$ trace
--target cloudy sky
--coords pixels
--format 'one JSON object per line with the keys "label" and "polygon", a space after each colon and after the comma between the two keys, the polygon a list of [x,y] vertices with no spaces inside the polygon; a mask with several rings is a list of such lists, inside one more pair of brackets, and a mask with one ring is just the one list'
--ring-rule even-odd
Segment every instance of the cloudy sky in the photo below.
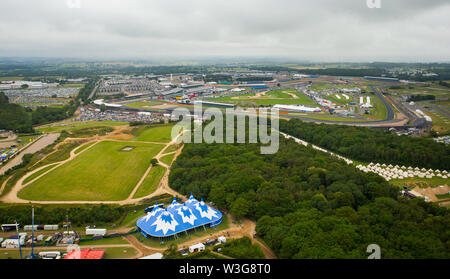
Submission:
{"label": "cloudy sky", "polygon": [[381,8],[369,8],[365,0],[172,0],[0,0],[0,57],[46,57],[108,59],[149,59],[161,57],[186,58],[205,57],[281,57],[319,61],[450,61],[450,0],[380,0]]}

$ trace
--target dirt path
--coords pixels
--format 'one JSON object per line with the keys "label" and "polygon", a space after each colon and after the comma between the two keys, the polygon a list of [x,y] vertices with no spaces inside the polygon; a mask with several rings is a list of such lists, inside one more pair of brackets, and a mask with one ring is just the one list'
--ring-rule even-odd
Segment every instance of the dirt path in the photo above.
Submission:
{"label": "dirt path", "polygon": [[282,92],[285,93],[289,95],[294,99],[299,99],[299,98],[296,94],[285,91]]}
{"label": "dirt path", "polygon": [[0,195],[2,194],[5,188],[7,183],[12,177],[12,175],[8,177],[2,184],[0,190]]}
{"label": "dirt path", "polygon": [[[16,184],[9,193],[0,199],[2,202],[9,203],[28,203],[32,202],[38,204],[115,204],[122,205],[135,204],[147,199],[167,193],[174,196],[178,196],[185,200],[188,199],[170,188],[168,185],[168,177],[170,173],[170,167],[159,160],[159,159],[165,155],[164,153],[170,145],[176,144],[181,134],[168,143],[151,143],[154,144],[164,144],[165,146],[156,157],[160,165],[166,168],[167,170],[156,191],[150,195],[136,199],[132,199],[134,195],[143,181],[151,170],[151,166],[146,171],[130,195],[126,200],[118,201],[32,201],[19,199],[18,194],[21,190],[30,185],[48,173],[74,159],[93,147],[100,142],[105,141],[128,142],[130,141],[126,141],[111,139],[107,136],[99,137],[95,137],[96,143],[76,154],[76,151],[86,145],[91,143],[93,141],[88,141],[74,149],[70,153],[70,157],[66,160],[59,162],[46,165],[36,169],[28,173],[19,179]],[[24,182],[27,178],[51,165],[55,165],[55,166],[32,180],[24,184]],[[86,138],[80,139],[69,138],[64,141],[83,140],[87,140]],[[182,147],[177,153],[174,159],[181,153]]]}
{"label": "dirt path", "polygon": [[[170,145],[177,144],[178,139],[182,134],[168,143],[160,143],[166,146],[154,157],[158,160],[159,164],[167,169],[155,192],[148,196],[137,199],[132,198],[150,171],[152,167],[150,166],[128,198],[123,201],[31,201],[32,203],[43,204],[117,204],[122,205],[135,204],[147,199],[164,194],[169,194],[180,198],[185,201],[187,197],[170,188],[168,181],[170,170],[170,166],[160,161],[161,157],[175,153],[174,160],[180,155],[184,147],[183,145],[177,151],[166,153],[165,152]],[[20,199],[17,195],[21,190],[49,172],[76,158],[100,142],[111,139],[104,137],[97,137],[94,144],[88,147],[76,154],[76,151],[88,144],[92,143],[92,139],[72,150],[68,159],[63,161],[50,164],[41,167],[28,173],[20,179],[7,195],[1,199],[2,202],[11,203],[30,203],[30,201]],[[183,243],[182,247],[188,247],[194,244],[222,236],[229,238],[240,238],[244,236],[248,237],[255,243],[261,247],[264,254],[268,259],[276,258],[273,252],[261,242],[254,238],[256,223],[245,218],[240,225],[235,224],[230,222],[230,227],[226,230],[214,233]],[[133,236],[129,235],[124,237],[131,245],[107,245],[89,246],[89,248],[128,247],[132,247],[136,248],[139,254],[134,258],[137,258],[164,251],[167,248],[156,248],[147,246],[142,243]],[[50,165],[56,166],[25,184],[24,181],[29,177]],[[122,228],[114,231],[121,233],[126,233],[133,228]],[[232,216],[228,215],[229,220],[232,220]],[[6,185],[7,180],[2,184]],[[65,139],[68,140],[77,140],[75,139]],[[116,142],[121,140],[112,140]]]}
{"label": "dirt path", "polygon": [[[0,143],[4,142],[8,142],[13,141],[19,137],[15,134],[11,132],[12,133],[8,133],[8,135],[6,139],[2,139],[1,138]],[[1,148],[1,144],[0,146]]]}
{"label": "dirt path", "polygon": [[[76,151],[86,145],[92,142],[87,142],[72,150],[68,159],[63,161],[49,164],[45,165],[34,170],[29,172],[18,180],[16,184],[7,195],[0,199],[2,202],[9,203],[29,203],[30,201],[18,198],[17,194],[23,189],[27,186],[33,183],[40,178],[50,172],[68,162],[79,156],[97,144],[98,142],[85,149],[77,154],[76,155]],[[53,165],[55,166],[27,183],[23,183],[27,178],[40,171]],[[40,202],[35,202],[38,203]]]}
{"label": "dirt path", "polygon": [[139,251],[142,255],[141,257],[146,256],[157,253],[161,253],[165,251],[167,249],[163,248],[157,248],[149,247],[145,245],[134,237],[135,236],[129,235],[128,235],[124,237],[131,245]]}
{"label": "dirt path", "polygon": [[[151,164],[143,175],[140,180],[134,188],[127,199],[128,200],[132,200],[134,196],[144,181],[147,177],[153,167]],[[154,157],[158,160],[158,164],[167,169],[168,170],[171,168],[166,164],[161,161],[160,162],[160,158],[166,156],[165,151],[166,151],[168,147],[172,145],[174,141],[172,141],[170,142],[165,144],[165,147]],[[178,139],[178,137],[174,140]],[[172,153],[176,153],[176,150],[175,152]],[[166,173],[168,172],[167,170]]]}
{"label": "dirt path", "polygon": [[60,134],[58,133],[52,133],[54,134],[49,134],[44,136],[19,153],[19,154],[9,161],[3,166],[0,169],[0,175],[2,175],[8,170],[22,163],[22,159],[25,154],[32,154],[52,144],[58,139]]}
{"label": "dirt path", "polygon": [[[230,222],[230,226],[228,229],[220,231],[213,233],[187,241],[178,246],[178,248],[188,248],[188,247],[201,242],[203,243],[208,239],[214,239],[224,235],[227,239],[234,238],[232,239],[240,238],[246,236],[250,238],[254,244],[256,244],[260,246],[267,260],[268,259],[275,259],[277,258],[273,252],[268,247],[258,240],[254,238],[256,223],[248,219],[243,219],[241,224],[237,224]],[[147,246],[138,240],[133,235],[129,235],[124,238],[128,241],[137,249],[141,251],[145,256],[148,255],[160,252],[161,253],[167,249],[165,248],[156,248]],[[231,222],[232,216],[228,214],[228,218]]]}

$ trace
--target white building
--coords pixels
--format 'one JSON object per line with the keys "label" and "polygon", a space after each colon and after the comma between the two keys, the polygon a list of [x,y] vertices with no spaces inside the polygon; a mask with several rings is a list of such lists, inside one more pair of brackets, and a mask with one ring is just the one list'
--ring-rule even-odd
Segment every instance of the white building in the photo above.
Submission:
{"label": "white building", "polygon": [[194,245],[193,245],[189,247],[189,252],[191,253],[200,252],[205,250],[205,245],[201,243],[199,243]]}

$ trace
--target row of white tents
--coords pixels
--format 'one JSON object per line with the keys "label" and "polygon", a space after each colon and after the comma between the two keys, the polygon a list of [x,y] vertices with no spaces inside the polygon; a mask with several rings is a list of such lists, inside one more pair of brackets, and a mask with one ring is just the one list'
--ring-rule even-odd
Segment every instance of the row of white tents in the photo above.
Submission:
{"label": "row of white tents", "polygon": [[378,164],[370,163],[368,166],[358,165],[357,168],[366,173],[370,172],[378,174],[384,178],[388,181],[395,179],[404,179],[417,177],[430,179],[434,177],[440,177],[446,179],[450,176],[446,170],[443,171],[430,169],[428,170],[424,168],[421,169],[417,167],[416,168],[403,166],[395,166],[383,164]]}
{"label": "row of white tents", "polygon": [[[430,179],[434,177],[439,177],[445,179],[450,178],[450,173],[444,169],[443,171],[430,169],[428,170],[424,168],[421,169],[417,167],[417,168],[394,165],[396,166],[377,163],[371,163],[366,166],[360,164],[355,167],[366,173],[370,172],[375,173],[383,177],[388,181],[395,179],[404,179],[416,177]],[[344,157],[314,145],[310,145],[315,149],[329,154],[343,160],[348,164],[353,164],[353,161]],[[279,133],[288,139],[292,139],[299,144],[306,146],[308,146],[308,142],[299,139],[291,136],[287,134],[281,132]]]}
{"label": "row of white tents", "polygon": [[[314,149],[327,153],[340,159],[345,161],[348,164],[353,164],[353,161],[348,159],[344,157],[334,153],[327,150],[314,145],[311,145],[313,149]],[[307,142],[291,136],[287,134],[280,132],[281,135],[288,139],[293,139],[296,143],[301,144],[305,146],[308,146],[308,142]]]}

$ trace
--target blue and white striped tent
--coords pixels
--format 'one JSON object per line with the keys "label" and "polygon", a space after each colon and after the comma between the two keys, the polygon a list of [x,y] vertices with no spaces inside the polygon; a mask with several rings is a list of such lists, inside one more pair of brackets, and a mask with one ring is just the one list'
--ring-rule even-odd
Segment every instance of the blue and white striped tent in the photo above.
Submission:
{"label": "blue and white striped tent", "polygon": [[172,204],[165,209],[157,206],[145,216],[141,218],[137,221],[138,230],[146,237],[169,237],[198,227],[207,226],[214,227],[222,223],[222,213],[209,206],[202,200],[199,202],[192,196],[183,204],[178,203],[175,199]]}

